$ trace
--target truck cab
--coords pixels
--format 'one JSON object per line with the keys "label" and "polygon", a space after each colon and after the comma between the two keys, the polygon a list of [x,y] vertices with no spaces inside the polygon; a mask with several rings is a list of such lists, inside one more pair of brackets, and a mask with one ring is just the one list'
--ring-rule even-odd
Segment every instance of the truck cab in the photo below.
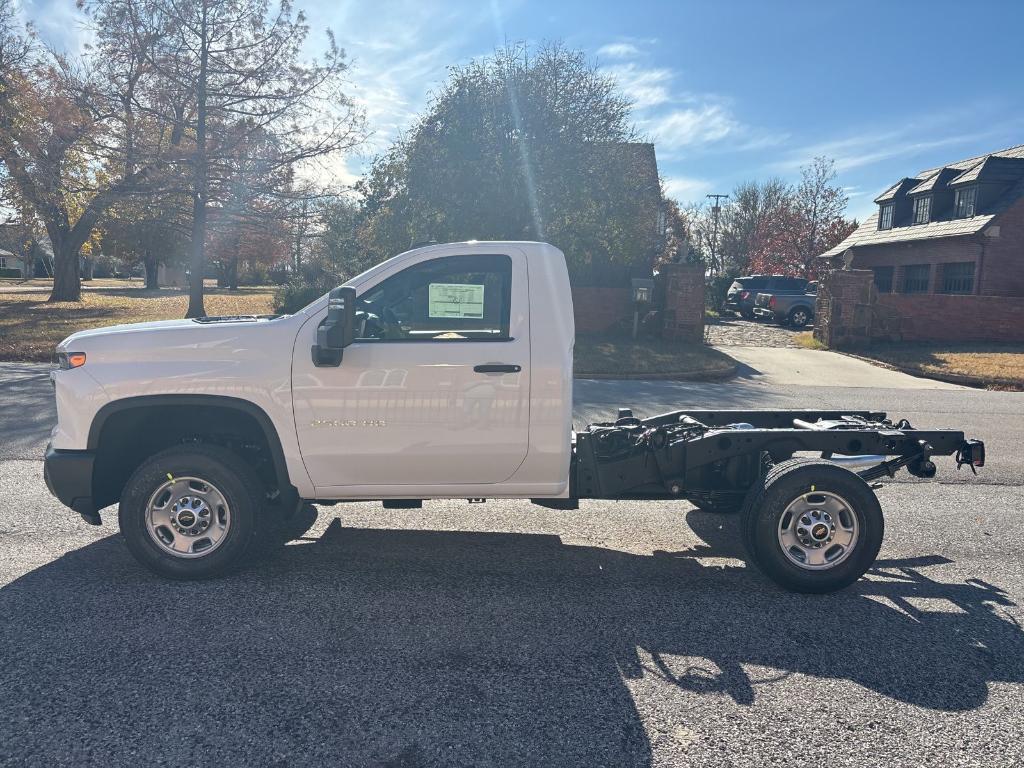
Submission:
{"label": "truck cab", "polygon": [[[135,462],[188,437],[219,431],[258,447],[273,466],[278,491],[304,499],[421,498],[456,496],[563,496],[567,494],[571,411],[571,368],[574,325],[564,255],[551,245],[523,242],[468,242],[416,248],[382,263],[344,284],[356,294],[356,330],[337,365],[316,362],[311,352],[328,314],[328,295],[291,316],[207,318],[116,326],[73,334],[57,347],[59,360],[81,359],[84,363],[52,372],[59,422],[52,435],[47,473],[64,501],[94,521],[99,510],[117,500]],[[65,477],[77,479],[77,487],[66,488]]]}

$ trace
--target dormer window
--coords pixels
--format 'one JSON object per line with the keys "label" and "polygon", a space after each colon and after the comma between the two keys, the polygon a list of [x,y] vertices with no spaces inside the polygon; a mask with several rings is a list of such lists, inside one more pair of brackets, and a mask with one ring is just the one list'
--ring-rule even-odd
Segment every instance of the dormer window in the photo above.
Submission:
{"label": "dormer window", "polygon": [[932,195],[923,195],[914,199],[913,216],[913,224],[927,224],[931,219],[931,209]]}
{"label": "dormer window", "polygon": [[878,227],[881,230],[891,229],[893,225],[893,221],[894,203],[885,203],[880,206],[880,213]]}
{"label": "dormer window", "polygon": [[964,218],[973,217],[976,212],[977,187],[972,185],[960,188],[956,190],[955,202],[954,206],[955,210],[955,216],[958,218]]}

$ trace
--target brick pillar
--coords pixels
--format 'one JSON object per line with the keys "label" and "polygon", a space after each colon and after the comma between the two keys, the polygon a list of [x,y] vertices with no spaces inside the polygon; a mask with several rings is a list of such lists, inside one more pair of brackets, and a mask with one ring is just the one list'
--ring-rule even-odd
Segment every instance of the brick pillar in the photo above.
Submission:
{"label": "brick pillar", "polygon": [[704,337],[705,299],[705,269],[702,263],[672,263],[661,266],[659,276],[664,282],[664,313],[663,338],[691,342],[702,342]]}
{"label": "brick pillar", "polygon": [[869,270],[835,270],[824,276],[819,284],[817,299],[814,334],[815,338],[830,347],[857,346],[869,343],[872,337],[874,308],[877,298],[873,280],[873,273]]}

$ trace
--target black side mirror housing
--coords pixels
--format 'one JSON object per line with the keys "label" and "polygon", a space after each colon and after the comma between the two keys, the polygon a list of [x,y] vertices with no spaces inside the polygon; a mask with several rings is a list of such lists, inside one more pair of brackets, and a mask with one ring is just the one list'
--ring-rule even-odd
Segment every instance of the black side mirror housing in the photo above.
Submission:
{"label": "black side mirror housing", "polygon": [[356,290],[351,287],[338,287],[329,292],[327,316],[317,329],[317,342],[311,349],[313,364],[318,367],[337,367],[341,363],[344,349],[354,341],[355,331]]}

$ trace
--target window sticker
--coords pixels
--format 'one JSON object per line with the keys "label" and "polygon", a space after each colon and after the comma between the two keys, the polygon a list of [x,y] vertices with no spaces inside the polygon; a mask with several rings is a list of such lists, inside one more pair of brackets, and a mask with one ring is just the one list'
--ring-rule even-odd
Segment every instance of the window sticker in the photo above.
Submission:
{"label": "window sticker", "polygon": [[462,319],[464,318],[477,319],[483,319],[485,286],[469,284],[451,284],[429,283],[429,296],[428,317],[433,318]]}

